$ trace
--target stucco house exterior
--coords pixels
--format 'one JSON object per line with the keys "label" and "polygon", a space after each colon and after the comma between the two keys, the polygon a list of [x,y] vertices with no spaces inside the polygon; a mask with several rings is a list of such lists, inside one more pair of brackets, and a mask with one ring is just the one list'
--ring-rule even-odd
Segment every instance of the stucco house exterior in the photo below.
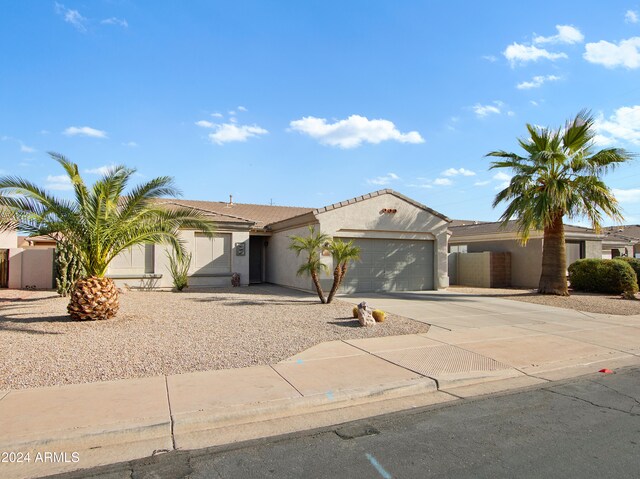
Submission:
{"label": "stucco house exterior", "polygon": [[[510,254],[510,270],[511,287],[537,288],[540,277],[542,264],[543,231],[531,231],[528,243],[523,247],[518,238],[516,221],[510,221],[504,228],[501,222],[483,222],[459,220],[453,220],[450,226],[449,252],[454,253],[475,253],[486,252]],[[602,258],[602,234],[597,234],[593,229],[570,225],[565,225],[565,237],[567,261],[567,266],[578,259],[587,258]],[[451,284],[458,284],[454,269],[450,266]]]}
{"label": "stucco house exterior", "polygon": [[611,258],[621,256],[640,258],[640,225],[622,225],[604,228],[605,235],[603,239],[602,254],[602,258]]}
{"label": "stucco house exterior", "polygon": [[[447,267],[448,233],[449,218],[393,190],[385,189],[317,209],[236,203],[222,202],[164,199],[159,202],[168,208],[183,207],[197,209],[216,224],[216,234],[211,238],[198,231],[184,230],[180,232],[186,248],[193,255],[188,279],[191,287],[209,287],[230,286],[232,273],[239,273],[242,285],[266,282],[311,291],[313,287],[310,278],[295,274],[305,258],[289,249],[291,235],[309,235],[308,227],[312,226],[331,237],[354,241],[361,249],[361,260],[352,264],[341,292],[428,290],[446,288],[449,284]],[[117,256],[109,267],[108,274],[120,287],[143,288],[172,288],[172,280],[168,266],[167,247],[160,245],[145,245],[133,248]],[[33,237],[23,242],[26,248],[15,249],[14,270],[20,257],[22,279],[46,270],[37,287],[50,287],[54,243],[49,237]],[[322,261],[333,271],[332,258],[328,251],[322,251]],[[331,272],[321,278],[324,288],[331,286],[332,276]],[[12,249],[16,247],[17,238],[11,237]],[[37,256],[38,268],[29,258]],[[49,259],[45,266],[44,255]],[[22,287],[14,282],[14,287]]]}

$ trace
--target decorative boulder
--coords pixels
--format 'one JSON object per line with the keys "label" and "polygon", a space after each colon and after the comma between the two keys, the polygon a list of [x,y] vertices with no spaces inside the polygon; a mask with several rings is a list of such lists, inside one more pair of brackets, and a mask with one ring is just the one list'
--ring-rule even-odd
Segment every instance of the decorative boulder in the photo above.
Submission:
{"label": "decorative boulder", "polygon": [[371,308],[367,304],[364,300],[358,306],[358,320],[361,326],[365,327],[369,327],[374,326],[376,322],[372,314],[373,312]]}

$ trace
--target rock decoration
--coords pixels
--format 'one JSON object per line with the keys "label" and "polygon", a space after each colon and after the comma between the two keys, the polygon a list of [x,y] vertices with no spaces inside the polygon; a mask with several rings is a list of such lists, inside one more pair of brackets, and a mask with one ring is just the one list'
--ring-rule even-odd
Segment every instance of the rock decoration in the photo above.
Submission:
{"label": "rock decoration", "polygon": [[364,300],[358,306],[358,320],[361,326],[366,327],[370,327],[374,326],[376,322],[372,314],[372,310]]}

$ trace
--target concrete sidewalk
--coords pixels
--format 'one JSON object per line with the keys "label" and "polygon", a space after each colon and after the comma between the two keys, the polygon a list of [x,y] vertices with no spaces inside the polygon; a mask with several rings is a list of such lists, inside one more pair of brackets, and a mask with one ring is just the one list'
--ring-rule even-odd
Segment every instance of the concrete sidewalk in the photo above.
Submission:
{"label": "concrete sidewalk", "polygon": [[640,364],[640,317],[592,315],[502,300],[494,301],[425,304],[424,300],[380,297],[370,298],[370,302],[389,311],[424,321],[427,313],[435,325],[425,334],[322,343],[278,364],[240,369],[201,372],[130,380],[0,392],[0,451],[30,454],[29,462],[0,463],[0,478],[33,477],[134,459],[176,449],[194,449],[330,425],[393,411],[536,384],[598,371]]}

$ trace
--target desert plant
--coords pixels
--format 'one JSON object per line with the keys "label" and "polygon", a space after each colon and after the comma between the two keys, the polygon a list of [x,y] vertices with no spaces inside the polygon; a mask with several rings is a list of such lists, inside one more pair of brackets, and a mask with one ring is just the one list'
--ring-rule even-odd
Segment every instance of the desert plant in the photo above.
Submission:
{"label": "desert plant", "polygon": [[76,281],[67,310],[72,318],[78,320],[108,319],[114,316],[119,308],[118,291],[113,281],[105,276],[110,263],[120,253],[134,246],[142,244],[167,243],[180,251],[183,247],[178,235],[179,228],[190,228],[202,231],[209,235],[213,234],[213,223],[200,212],[192,209],[163,207],[157,200],[164,196],[176,196],[180,194],[170,177],[157,177],[124,193],[136,170],[122,166],[113,167],[91,187],[87,187],[79,172],[78,166],[59,154],[49,153],[63,168],[73,188],[74,198],[70,200],[56,198],[33,183],[17,177],[7,176],[0,178],[0,209],[5,208],[10,211],[11,225],[28,234],[45,235],[55,238],[57,234],[74,247],[86,276]]}
{"label": "desert plant", "polygon": [[372,315],[376,322],[384,322],[386,318],[386,315],[384,311],[378,309],[374,309],[376,310],[373,310]]}
{"label": "desert plant", "polygon": [[632,296],[638,292],[638,284],[636,274],[631,266],[627,262],[616,259],[612,260],[594,259],[582,259],[576,261],[569,266],[569,279],[571,286],[574,290],[592,292],[619,294],[625,294],[625,296]]}
{"label": "desert plant", "polygon": [[334,264],[333,283],[326,303],[330,303],[337,292],[348,271],[348,265],[353,261],[359,260],[360,256],[360,248],[354,245],[352,241],[345,242],[339,239],[334,239],[330,244],[329,249],[332,255]]}
{"label": "desert plant", "polygon": [[78,253],[71,244],[62,239],[57,242],[54,254],[54,261],[56,276],[55,280],[57,293],[62,297],[66,297],[71,291],[76,281],[84,274],[84,270],[80,262]]}
{"label": "desert plant", "polygon": [[307,257],[305,262],[298,269],[297,274],[302,275],[306,274],[310,276],[320,300],[324,305],[327,301],[320,283],[319,274],[324,271],[327,272],[328,268],[322,261],[320,257],[320,251],[329,240],[329,236],[320,232],[316,232],[314,226],[308,226],[309,236],[290,236],[290,242],[289,249],[295,251],[298,256],[302,253],[306,253]]}
{"label": "desert plant", "polygon": [[352,310],[352,314],[353,318],[358,318],[358,307],[356,306],[354,306]]}
{"label": "desert plant", "polygon": [[177,291],[181,291],[188,287],[188,272],[191,264],[192,256],[191,252],[187,253],[181,250],[172,249],[171,253],[166,252],[169,262],[169,268],[172,278],[173,284]]}
{"label": "desert plant", "polygon": [[528,138],[519,139],[519,145],[526,153],[525,157],[504,151],[492,151],[487,156],[504,158],[491,164],[491,168],[509,168],[514,174],[507,187],[498,193],[493,204],[494,208],[503,201],[510,202],[500,219],[505,225],[515,216],[521,241],[526,244],[531,229],[543,230],[544,234],[541,274],[538,291],[544,294],[568,295],[566,275],[566,256],[563,217],[584,216],[589,219],[595,229],[599,229],[603,214],[620,221],[622,216],[614,195],[601,178],[608,170],[633,158],[633,154],[618,148],[607,148],[594,152],[595,120],[588,111],[581,111],[561,129],[553,130],[527,124]]}

